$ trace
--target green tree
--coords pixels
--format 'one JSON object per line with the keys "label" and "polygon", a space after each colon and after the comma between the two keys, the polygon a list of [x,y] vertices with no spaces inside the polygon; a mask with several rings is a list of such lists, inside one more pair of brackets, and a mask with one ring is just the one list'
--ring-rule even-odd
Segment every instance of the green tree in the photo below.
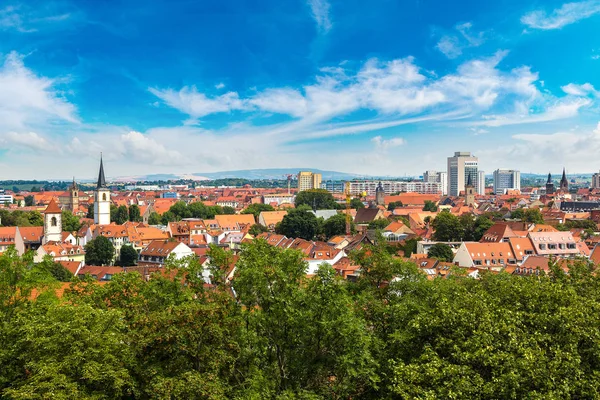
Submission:
{"label": "green tree", "polygon": [[281,222],[276,225],[276,232],[291,238],[302,238],[308,240],[312,240],[318,232],[319,224],[316,216],[311,212],[303,207],[291,210],[286,214]]}
{"label": "green tree", "polygon": [[156,212],[151,212],[148,219],[148,224],[151,225],[160,225],[161,223],[161,215]]}
{"label": "green tree", "polygon": [[295,201],[295,205],[297,208],[303,205],[319,210],[324,209],[335,209],[339,208],[333,197],[331,193],[324,189],[313,189],[299,192],[296,196]]}
{"label": "green tree", "polygon": [[388,211],[394,211],[394,209],[399,208],[401,208],[403,205],[404,204],[400,201],[396,201],[394,202],[390,202],[387,207]]}
{"label": "green tree", "polygon": [[523,208],[518,208],[516,209],[511,211],[511,218],[514,219],[520,219],[522,220],[524,215],[524,211]]}
{"label": "green tree", "polygon": [[86,218],[93,219],[94,219],[94,205],[92,204],[91,203],[88,207],[87,211]]}
{"label": "green tree", "polygon": [[531,208],[525,210],[523,216],[523,221],[525,222],[537,224],[543,224],[544,222],[543,216],[538,208]]}
{"label": "green tree", "polygon": [[258,218],[261,212],[266,211],[273,211],[275,210],[271,205],[267,204],[256,203],[250,205],[240,213],[245,214],[253,214],[255,218],[255,220],[258,220]]}
{"label": "green tree", "polygon": [[437,259],[441,261],[448,262],[453,262],[454,254],[450,246],[444,243],[436,243],[430,247],[428,253],[428,257]]}
{"label": "green tree", "polygon": [[88,242],[85,246],[85,261],[87,265],[95,265],[99,266],[106,265],[111,265],[114,257],[114,247],[110,240],[103,236],[97,236],[97,237]]}
{"label": "green tree", "polygon": [[120,250],[119,265],[124,266],[133,266],[137,264],[138,254],[136,250],[130,245],[123,245]]}
{"label": "green tree", "polygon": [[25,199],[25,206],[29,207],[30,206],[34,206],[35,204],[35,199],[33,195],[27,195],[29,196],[25,196],[24,201]]}
{"label": "green tree", "polygon": [[226,215],[234,215],[236,212],[234,208],[229,206],[226,206],[222,207],[222,213]]}
{"label": "green tree", "polygon": [[267,232],[268,230],[267,228],[262,225],[258,224],[253,224],[250,228],[248,233],[254,236],[257,236],[264,232]]}
{"label": "green tree", "polygon": [[389,219],[384,218],[380,218],[372,221],[368,223],[368,229],[381,230],[385,229],[390,223]]}
{"label": "green tree", "polygon": [[129,205],[128,214],[128,220],[132,222],[141,222],[142,218],[140,213],[140,209],[138,205],[134,204],[130,206]]}
{"label": "green tree", "polygon": [[192,213],[188,208],[188,207],[185,202],[181,201],[178,201],[170,207],[169,212],[171,212],[175,216],[177,220],[180,220],[184,218],[188,218],[193,217]]}
{"label": "green tree", "polygon": [[357,209],[365,208],[364,204],[363,203],[360,199],[356,198],[352,198],[350,204],[351,208],[359,210]]}
{"label": "green tree", "polygon": [[[323,232],[326,239],[339,235],[344,235],[346,231],[346,218],[345,214],[337,214],[324,221],[323,226]],[[353,221],[351,224],[351,232],[356,232],[355,227]]]}
{"label": "green tree", "polygon": [[425,200],[423,210],[424,211],[436,212],[438,209],[437,205],[432,201],[428,200]]}
{"label": "green tree", "polygon": [[68,232],[73,232],[78,231],[81,227],[80,219],[69,211],[63,209],[62,214],[62,227],[63,231]]}
{"label": "green tree", "polygon": [[177,216],[173,213],[171,211],[167,211],[162,215],[161,220],[162,225],[168,225],[169,222],[173,222],[177,221]]}
{"label": "green tree", "polygon": [[123,205],[118,207],[116,212],[115,215],[114,222],[119,225],[123,224],[129,220],[129,213],[127,207],[128,206]]}
{"label": "green tree", "polygon": [[46,271],[54,277],[57,281],[62,282],[69,282],[73,279],[73,274],[68,270],[64,266],[58,262],[55,262],[51,256],[46,255],[42,261],[39,265],[40,268]]}
{"label": "green tree", "polygon": [[459,218],[447,211],[441,211],[432,222],[432,226],[435,231],[433,235],[433,238],[438,241],[462,241],[464,236],[464,228]]}

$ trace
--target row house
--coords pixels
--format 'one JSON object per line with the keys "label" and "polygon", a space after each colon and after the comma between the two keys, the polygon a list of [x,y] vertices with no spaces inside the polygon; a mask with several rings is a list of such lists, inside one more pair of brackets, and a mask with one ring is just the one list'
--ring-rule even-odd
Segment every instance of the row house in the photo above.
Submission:
{"label": "row house", "polygon": [[35,262],[41,262],[45,256],[49,256],[53,258],[54,261],[68,261],[81,263],[85,262],[85,251],[80,245],[61,242],[48,242],[38,248],[35,254],[34,259]]}
{"label": "row house", "polygon": [[183,258],[194,255],[194,252],[184,243],[171,240],[156,240],[151,242],[140,252],[138,266],[153,267],[163,267],[166,260],[170,256],[177,260],[183,259]]}
{"label": "row house", "polygon": [[292,249],[300,251],[304,254],[304,259],[308,264],[307,274],[312,275],[316,273],[320,265],[324,263],[334,266],[339,260],[346,256],[345,251],[334,247],[324,242],[318,242],[308,241],[300,238],[294,239],[281,235],[269,233],[263,233],[256,238],[264,239],[271,245],[284,249]]}
{"label": "row house", "polygon": [[25,251],[25,244],[22,237],[19,227],[0,227],[0,253],[5,252],[10,246],[14,246],[19,256],[23,255]]}

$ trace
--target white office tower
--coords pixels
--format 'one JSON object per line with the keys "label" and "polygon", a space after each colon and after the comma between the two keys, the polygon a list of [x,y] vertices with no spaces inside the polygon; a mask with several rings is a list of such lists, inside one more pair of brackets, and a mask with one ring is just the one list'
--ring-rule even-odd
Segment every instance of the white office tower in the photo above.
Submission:
{"label": "white office tower", "polygon": [[520,172],[515,170],[503,169],[497,169],[494,173],[494,193],[497,195],[501,195],[505,194],[509,190],[521,190],[520,179]]}
{"label": "white office tower", "polygon": [[464,190],[467,179],[470,175],[472,185],[476,188],[479,188],[478,159],[469,152],[455,152],[453,157],[448,157],[447,179],[448,181],[448,195],[453,196],[459,196],[460,192]]}

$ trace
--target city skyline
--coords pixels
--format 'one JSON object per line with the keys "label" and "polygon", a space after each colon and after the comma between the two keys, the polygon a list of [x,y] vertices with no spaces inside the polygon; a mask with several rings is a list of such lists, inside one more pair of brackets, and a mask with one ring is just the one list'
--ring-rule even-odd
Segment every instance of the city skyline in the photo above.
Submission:
{"label": "city skyline", "polygon": [[291,168],[300,166],[372,176],[420,175],[426,169],[445,171],[446,159],[456,151],[468,151],[479,157],[479,168],[489,175],[499,167],[555,176],[565,165],[569,174],[593,173],[599,169],[596,159],[600,146],[600,119],[598,115],[600,46],[592,40],[600,17],[600,1],[526,3],[508,0],[487,4],[408,1],[403,4],[312,0],[284,2],[269,1],[253,6],[234,0],[211,5],[186,2],[130,2],[121,6],[68,1],[34,2],[13,1],[0,8],[0,179],[62,179],[74,175],[85,179],[94,177],[101,150],[110,166],[109,177],[166,173],[179,174],[262,168]]}

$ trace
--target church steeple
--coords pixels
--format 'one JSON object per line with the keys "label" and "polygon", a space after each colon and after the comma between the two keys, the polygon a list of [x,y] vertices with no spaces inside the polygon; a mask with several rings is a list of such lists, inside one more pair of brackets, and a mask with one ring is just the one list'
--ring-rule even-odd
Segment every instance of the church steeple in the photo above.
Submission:
{"label": "church steeple", "polygon": [[98,179],[97,186],[98,190],[100,188],[105,188],[106,186],[105,176],[103,166],[102,153],[101,155],[100,166]]}
{"label": "church steeple", "polygon": [[553,184],[551,175],[549,172],[548,177],[546,184],[546,194],[554,194],[555,189],[554,188],[554,184]]}
{"label": "church steeple", "polygon": [[566,175],[566,171],[564,167],[562,177],[560,183],[560,190],[564,192],[568,192],[569,188],[569,186],[568,181]]}

